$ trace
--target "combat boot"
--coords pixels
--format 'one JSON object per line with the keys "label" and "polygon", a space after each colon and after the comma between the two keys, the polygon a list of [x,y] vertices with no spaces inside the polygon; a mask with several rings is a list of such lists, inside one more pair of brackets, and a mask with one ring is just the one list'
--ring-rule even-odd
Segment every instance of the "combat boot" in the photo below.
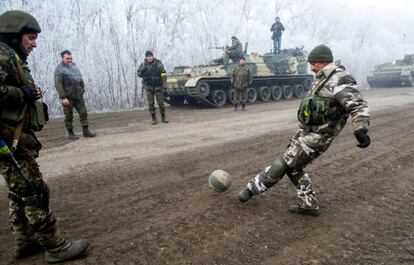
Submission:
{"label": "combat boot", "polygon": [[169,122],[166,118],[165,112],[161,113],[161,119],[163,123],[168,123]]}
{"label": "combat boot", "polygon": [[308,215],[317,216],[321,215],[320,214],[320,212],[318,202],[316,198],[316,194],[313,190],[311,183],[307,181],[303,182],[299,182],[298,186],[297,187],[297,192],[299,200],[300,201],[295,203],[291,205],[290,204],[289,211],[293,213]]}
{"label": "combat boot", "polygon": [[73,129],[69,129],[67,130],[68,132],[68,138],[71,140],[76,140],[80,138],[74,134]]}
{"label": "combat boot", "polygon": [[245,108],[246,104],[244,103],[242,103],[242,111],[243,111],[247,110]]}
{"label": "combat boot", "polygon": [[93,133],[89,130],[88,126],[83,126],[83,136],[86,137],[94,137],[97,135]]}
{"label": "combat boot", "polygon": [[44,251],[44,249],[41,245],[37,240],[32,240],[30,241],[18,244],[17,245],[15,249],[15,256],[14,254],[15,259],[19,259],[27,257],[32,256],[39,253]]}
{"label": "combat boot", "polygon": [[47,249],[45,255],[46,261],[49,263],[56,263],[64,261],[78,258],[83,255],[86,251],[90,243],[86,240],[80,239],[82,240],[77,240],[73,241],[69,240],[65,240],[64,244],[62,246],[52,249]]}
{"label": "combat boot", "polygon": [[237,111],[238,109],[238,104],[234,104],[234,111]]}
{"label": "combat boot", "polygon": [[252,196],[253,198],[253,193],[251,192],[249,188],[246,187],[246,188],[239,192],[238,197],[239,201],[243,203],[247,202]]}
{"label": "combat boot", "polygon": [[151,124],[153,125],[157,124],[157,120],[156,115],[155,113],[151,113]]}

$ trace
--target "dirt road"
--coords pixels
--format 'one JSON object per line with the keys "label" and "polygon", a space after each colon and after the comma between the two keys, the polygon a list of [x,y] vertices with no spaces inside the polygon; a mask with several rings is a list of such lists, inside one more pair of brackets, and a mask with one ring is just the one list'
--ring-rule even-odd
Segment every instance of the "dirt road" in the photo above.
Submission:
{"label": "dirt road", "polygon": [[[39,162],[52,192],[52,208],[58,217],[62,233],[69,238],[86,238],[92,241],[88,256],[71,264],[318,264],[414,264],[414,213],[412,209],[414,192],[413,177],[414,139],[412,135],[414,123],[414,88],[364,90],[372,114],[371,145],[366,151],[356,147],[356,142],[349,124],[326,153],[308,167],[320,201],[322,214],[318,218],[293,215],[287,211],[288,204],[295,200],[295,189],[287,177],[274,188],[243,205],[237,201],[237,194],[250,178],[282,153],[296,127],[295,114],[299,101],[276,102],[249,106],[247,112],[233,112],[231,108],[214,109],[168,108],[170,123],[150,126],[147,112],[141,111],[91,115],[91,128],[99,134],[97,138],[70,142],[66,140],[62,120],[53,120],[39,136],[44,145]],[[7,196],[5,188],[1,186],[0,205],[0,264],[45,264],[41,254],[17,263],[12,259],[13,241],[8,227]],[[233,181],[231,188],[224,193],[214,193],[207,185],[207,175],[217,167],[232,173]]]}

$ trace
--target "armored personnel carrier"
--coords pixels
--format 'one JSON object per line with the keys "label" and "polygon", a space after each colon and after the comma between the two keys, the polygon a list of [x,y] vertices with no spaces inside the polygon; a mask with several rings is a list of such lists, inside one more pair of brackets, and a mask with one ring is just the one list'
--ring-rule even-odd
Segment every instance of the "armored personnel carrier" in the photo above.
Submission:
{"label": "armored personnel carrier", "polygon": [[414,54],[406,55],[402,60],[397,60],[392,63],[386,63],[379,65],[375,66],[375,68],[367,79],[368,84],[372,87],[410,87],[414,86]]}
{"label": "armored personnel carrier", "polygon": [[[256,53],[244,54],[246,60],[246,64],[251,70],[253,74],[253,81],[247,91],[247,103],[262,102],[266,102],[270,100],[278,100],[304,97],[309,89],[313,81],[313,75],[309,74],[306,61],[307,57],[307,53],[301,48],[283,50],[278,54],[271,53],[260,55]],[[221,107],[227,104],[233,104],[233,100],[235,91],[231,83],[231,74],[238,63],[231,60],[226,64],[218,64],[216,60],[206,65],[199,65],[191,67],[187,66],[178,66],[174,68],[172,73],[167,76],[167,89],[165,100],[169,104],[174,106],[189,103],[201,104],[210,107]]]}

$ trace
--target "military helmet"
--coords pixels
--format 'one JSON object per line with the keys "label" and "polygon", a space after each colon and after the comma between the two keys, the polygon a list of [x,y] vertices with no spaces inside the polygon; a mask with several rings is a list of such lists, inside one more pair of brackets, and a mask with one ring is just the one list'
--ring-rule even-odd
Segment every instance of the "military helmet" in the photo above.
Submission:
{"label": "military helmet", "polygon": [[314,62],[329,63],[333,62],[333,57],[331,49],[327,46],[323,44],[320,44],[322,45],[317,46],[311,50],[311,51],[308,56],[308,62]]}
{"label": "military helmet", "polygon": [[3,33],[19,34],[20,33],[40,33],[41,29],[39,24],[35,18],[31,15],[23,11],[17,10],[11,10],[4,13],[0,15],[0,34]]}

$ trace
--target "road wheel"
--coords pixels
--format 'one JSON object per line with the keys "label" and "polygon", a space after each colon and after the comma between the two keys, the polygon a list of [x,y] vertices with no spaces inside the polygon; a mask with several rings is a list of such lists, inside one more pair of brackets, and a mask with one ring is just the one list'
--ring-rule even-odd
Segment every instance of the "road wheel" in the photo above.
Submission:
{"label": "road wheel", "polygon": [[213,90],[210,95],[209,98],[212,103],[217,107],[220,107],[226,104],[227,98],[227,96],[224,90]]}
{"label": "road wheel", "polygon": [[230,88],[227,92],[228,100],[229,103],[233,105],[234,104],[235,90],[233,87],[231,90]]}
{"label": "road wheel", "polygon": [[311,89],[312,83],[313,83],[313,79],[312,78],[308,78],[304,80],[302,86],[303,84],[304,89],[307,90]]}
{"label": "road wheel", "polygon": [[271,89],[268,87],[260,87],[258,90],[258,94],[259,100],[264,101],[262,102],[267,102],[271,97],[272,96]]}
{"label": "road wheel", "polygon": [[272,95],[272,99],[276,100],[280,100],[282,97],[283,92],[281,87],[279,86],[273,86],[271,87]]}
{"label": "road wheel", "polygon": [[299,84],[294,86],[294,94],[293,92],[294,97],[299,98],[303,98],[305,94],[305,90],[303,86]]}
{"label": "road wheel", "polygon": [[287,99],[291,99],[293,95],[293,87],[289,85],[284,85],[282,89],[283,93],[283,98]]}
{"label": "road wheel", "polygon": [[257,99],[257,92],[255,88],[248,88],[247,91],[247,101],[248,103],[252,103],[256,101]]}
{"label": "road wheel", "polygon": [[208,96],[210,92],[210,88],[208,82],[204,80],[201,80],[197,82],[196,89],[200,97],[204,98]]}

